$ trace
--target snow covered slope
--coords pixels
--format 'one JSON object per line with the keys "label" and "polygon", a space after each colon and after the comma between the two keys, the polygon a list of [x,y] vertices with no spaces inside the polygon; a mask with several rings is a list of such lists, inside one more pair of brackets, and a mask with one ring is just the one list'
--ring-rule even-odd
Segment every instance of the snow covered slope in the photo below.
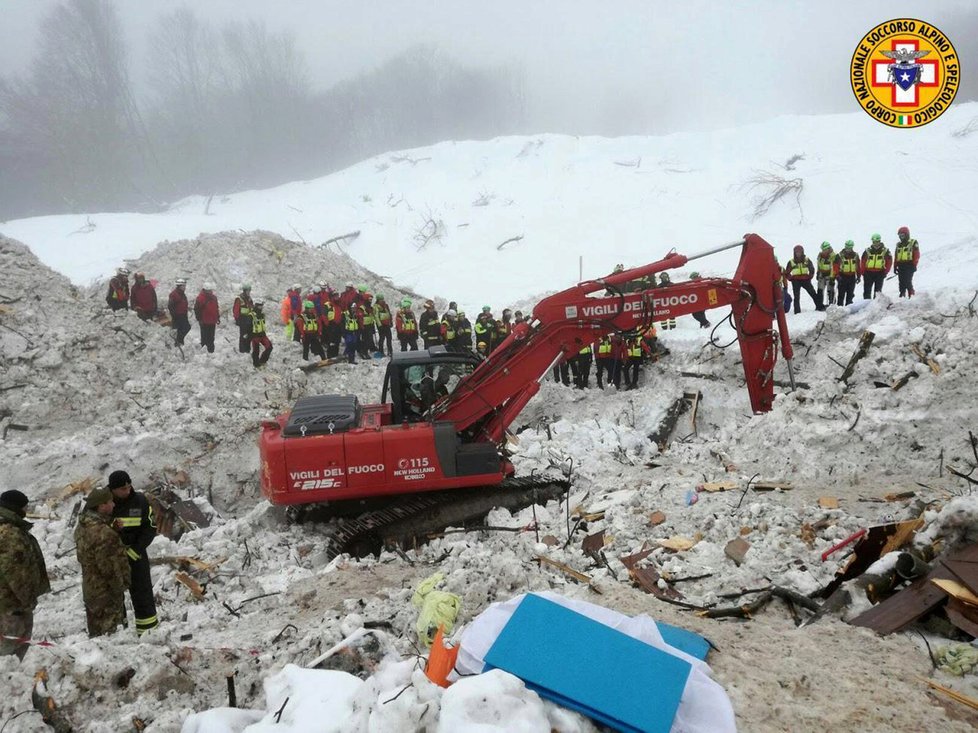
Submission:
{"label": "snow covered slope", "polygon": [[[891,244],[900,225],[909,225],[923,248],[922,280],[928,277],[930,253],[944,245],[974,245],[978,224],[977,135],[953,135],[978,114],[978,104],[960,104],[935,123],[911,132],[881,126],[864,114],[781,118],[752,126],[709,133],[682,133],[662,137],[584,138],[552,135],[501,138],[485,142],[451,142],[374,158],[324,178],[287,184],[273,189],[184,199],[160,214],[101,214],[39,217],[0,224],[2,233],[28,244],[43,262],[81,284],[106,275],[125,258],[135,258],[164,239],[193,239],[201,232],[262,229],[314,244],[351,231],[362,232],[346,249],[359,263],[420,292],[456,300],[470,309],[488,302],[498,309],[530,294],[562,288],[578,280],[580,256],[586,278],[608,273],[615,263],[638,264],[656,259],[674,247],[686,255],[755,230],[777,246],[784,260],[798,241],[813,249],[825,238],[838,246],[851,237],[861,249],[876,230]],[[755,218],[755,205],[772,187],[750,187],[750,180],[766,174],[797,182],[799,196],[789,193]],[[719,275],[730,274],[737,255],[728,253],[695,265],[696,269]],[[504,239],[524,237],[499,249]]]}

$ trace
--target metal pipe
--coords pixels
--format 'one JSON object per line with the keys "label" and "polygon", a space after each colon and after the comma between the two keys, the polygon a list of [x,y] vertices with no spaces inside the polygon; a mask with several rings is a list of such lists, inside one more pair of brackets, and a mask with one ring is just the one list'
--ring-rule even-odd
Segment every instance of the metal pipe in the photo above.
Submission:
{"label": "metal pipe", "polygon": [[745,238],[737,241],[722,245],[715,248],[692,255],[686,257],[687,261],[693,260],[708,256],[725,250],[744,245],[746,241]]}

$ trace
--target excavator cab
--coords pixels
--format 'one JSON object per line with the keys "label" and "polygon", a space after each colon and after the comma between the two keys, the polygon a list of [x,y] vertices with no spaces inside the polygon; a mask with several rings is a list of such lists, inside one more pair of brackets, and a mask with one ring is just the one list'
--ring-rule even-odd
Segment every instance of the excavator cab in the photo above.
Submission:
{"label": "excavator cab", "polygon": [[443,346],[435,346],[425,350],[395,353],[388,365],[385,376],[381,401],[387,403],[389,397],[391,404],[391,420],[393,424],[421,422],[430,420],[432,407],[449,398],[465,377],[471,374],[482,361],[481,357],[467,350],[450,350]]}

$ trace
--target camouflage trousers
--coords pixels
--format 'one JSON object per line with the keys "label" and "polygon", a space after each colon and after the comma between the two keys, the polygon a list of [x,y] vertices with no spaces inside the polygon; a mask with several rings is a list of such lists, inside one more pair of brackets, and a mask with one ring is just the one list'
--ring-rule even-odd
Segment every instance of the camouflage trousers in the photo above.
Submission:
{"label": "camouflage trousers", "polygon": [[33,630],[33,610],[24,610],[4,613],[0,614],[0,655],[16,654],[22,661],[29,647],[27,643],[18,642],[17,639],[29,639]]}
{"label": "camouflage trousers", "polygon": [[88,635],[94,637],[111,633],[120,625],[125,624],[126,620],[126,613],[124,597],[121,593],[117,598],[109,599],[100,599],[96,602],[85,602]]}

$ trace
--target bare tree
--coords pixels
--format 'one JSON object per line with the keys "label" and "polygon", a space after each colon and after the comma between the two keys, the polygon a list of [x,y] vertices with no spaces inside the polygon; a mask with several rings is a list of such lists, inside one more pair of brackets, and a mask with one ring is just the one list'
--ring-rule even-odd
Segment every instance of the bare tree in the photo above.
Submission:
{"label": "bare tree", "polygon": [[55,7],[42,22],[37,56],[26,78],[0,83],[0,107],[9,139],[23,146],[24,154],[34,158],[44,172],[44,183],[56,190],[70,208],[95,205],[117,198],[132,185],[131,164],[139,133],[138,111],[131,91],[126,50],[115,7],[107,0],[69,0]]}

